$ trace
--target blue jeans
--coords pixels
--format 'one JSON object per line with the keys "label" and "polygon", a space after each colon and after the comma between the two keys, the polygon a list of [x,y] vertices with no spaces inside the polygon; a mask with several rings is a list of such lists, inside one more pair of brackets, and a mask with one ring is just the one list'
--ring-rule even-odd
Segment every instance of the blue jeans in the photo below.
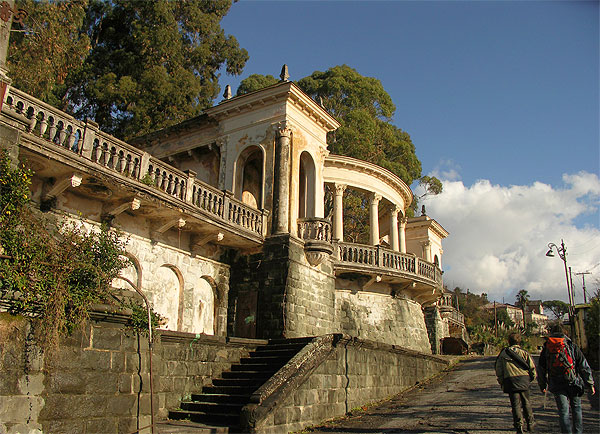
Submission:
{"label": "blue jeans", "polygon": [[[582,418],[581,397],[568,395],[559,393],[554,394],[559,414],[559,422],[562,434],[582,434],[583,430],[582,423]],[[570,408],[573,420],[573,430],[572,432],[571,423],[569,415],[569,408]]]}

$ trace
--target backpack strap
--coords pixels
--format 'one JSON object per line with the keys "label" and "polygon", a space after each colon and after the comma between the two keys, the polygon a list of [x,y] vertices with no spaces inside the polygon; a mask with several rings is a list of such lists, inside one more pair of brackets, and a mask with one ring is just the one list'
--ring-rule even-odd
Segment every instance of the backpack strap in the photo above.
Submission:
{"label": "backpack strap", "polygon": [[505,347],[505,353],[514,361],[517,366],[524,370],[529,371],[530,367],[528,363],[522,357],[509,347]]}

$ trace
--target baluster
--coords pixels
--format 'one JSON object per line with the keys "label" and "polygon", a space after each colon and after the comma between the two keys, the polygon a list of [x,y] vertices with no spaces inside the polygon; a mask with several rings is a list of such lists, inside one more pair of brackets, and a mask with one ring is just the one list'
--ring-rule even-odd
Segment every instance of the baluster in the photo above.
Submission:
{"label": "baluster", "polygon": [[46,121],[46,117],[44,113],[42,112],[40,112],[40,121],[39,119],[40,128],[39,137],[41,138],[45,138],[46,130],[47,132],[48,122]]}
{"label": "baluster", "polygon": [[131,154],[128,153],[126,158],[125,161],[125,165],[124,174],[128,177],[130,177],[131,176],[133,171],[132,162],[132,158]]}
{"label": "baluster", "polygon": [[179,198],[180,188],[179,179],[176,177],[175,176],[174,182],[173,195],[178,198]]}
{"label": "baluster", "polygon": [[56,133],[57,127],[56,129],[55,121],[53,117],[50,117],[49,121],[50,123],[49,129],[49,133],[48,140],[52,142],[54,141],[54,137]]}
{"label": "baluster", "polygon": [[76,153],[77,149],[75,146],[75,141],[76,137],[72,126],[68,127],[70,128],[68,138],[68,149]]}
{"label": "baluster", "polygon": [[57,138],[58,136],[58,142],[57,144],[64,147],[67,130],[66,132],[65,124],[61,121],[60,121],[58,125],[58,133]]}
{"label": "baluster", "polygon": [[119,173],[123,173],[125,168],[123,163],[124,161],[124,151],[120,150],[116,156],[116,160],[115,170]]}

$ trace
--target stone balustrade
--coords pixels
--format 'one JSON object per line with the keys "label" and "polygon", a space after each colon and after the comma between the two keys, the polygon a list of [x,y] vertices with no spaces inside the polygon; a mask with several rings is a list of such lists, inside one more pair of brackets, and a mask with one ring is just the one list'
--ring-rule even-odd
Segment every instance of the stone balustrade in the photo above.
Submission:
{"label": "stone balustrade", "polygon": [[309,240],[331,242],[332,238],[332,232],[331,223],[328,219],[320,218],[302,218],[298,220],[298,237],[306,241]]}
{"label": "stone balustrade", "polygon": [[2,110],[24,125],[25,132],[41,140],[37,142],[49,147],[58,146],[95,165],[101,166],[106,170],[158,189],[173,199],[185,202],[212,216],[228,222],[238,229],[265,237],[267,211],[255,209],[234,198],[230,192],[219,190],[197,179],[192,171],[183,172],[141,150],[98,129],[98,125],[92,121],[83,122],[15,88],[10,88]]}
{"label": "stone balustrade", "polygon": [[381,271],[417,276],[428,281],[434,286],[440,286],[442,281],[442,275],[441,270],[433,264],[410,254],[402,253],[380,246],[375,246],[351,243],[334,242],[334,259],[338,264],[342,264],[346,266],[355,264],[358,270],[368,267],[376,272]]}

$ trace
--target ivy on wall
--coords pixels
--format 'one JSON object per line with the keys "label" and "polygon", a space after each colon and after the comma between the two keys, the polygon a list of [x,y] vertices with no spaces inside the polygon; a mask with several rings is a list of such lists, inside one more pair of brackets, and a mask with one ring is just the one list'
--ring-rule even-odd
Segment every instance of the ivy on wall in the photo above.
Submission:
{"label": "ivy on wall", "polygon": [[[9,313],[23,315],[32,319],[36,340],[42,348],[49,348],[57,345],[61,336],[69,334],[88,319],[93,304],[104,303],[130,308],[140,316],[141,307],[132,305],[132,301],[120,302],[111,292],[111,283],[128,264],[128,260],[125,256],[125,244],[118,231],[104,225],[98,230],[88,230],[79,222],[65,222],[52,215],[42,213],[31,206],[30,188],[32,172],[23,167],[13,168],[5,151],[0,151],[0,302]],[[138,317],[132,324],[136,331],[143,330],[147,323],[143,325]]]}

